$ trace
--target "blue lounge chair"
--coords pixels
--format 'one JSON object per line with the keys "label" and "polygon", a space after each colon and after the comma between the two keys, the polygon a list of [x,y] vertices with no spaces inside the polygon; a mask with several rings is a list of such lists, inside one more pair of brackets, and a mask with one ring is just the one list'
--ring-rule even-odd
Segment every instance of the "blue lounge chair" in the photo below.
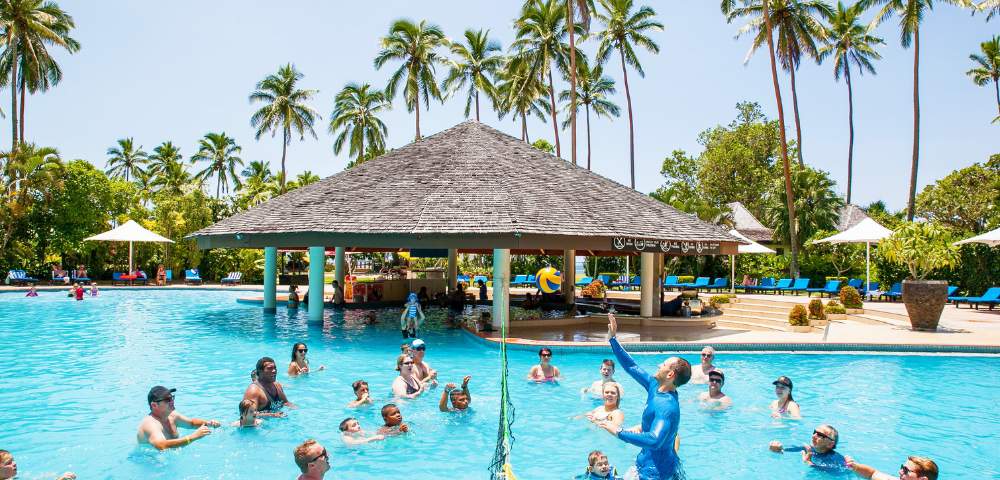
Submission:
{"label": "blue lounge chair", "polygon": [[709,291],[716,290],[720,291],[729,288],[728,278],[720,277],[715,279],[713,283],[704,288]]}
{"label": "blue lounge chair", "polygon": [[779,289],[779,293],[790,292],[797,294],[800,292],[806,292],[811,279],[805,278],[794,279],[794,283],[790,287],[780,290]]}
{"label": "blue lounge chair", "polygon": [[629,278],[624,275],[619,275],[616,279],[612,281],[611,288],[623,288],[629,285]]}
{"label": "blue lounge chair", "polygon": [[92,280],[87,276],[80,277],[76,276],[76,271],[71,271],[70,274],[71,282],[79,283],[84,284],[89,284]]}
{"label": "blue lounge chair", "polygon": [[957,300],[955,301],[956,307],[961,303],[965,303],[969,304],[970,308],[978,309],[979,304],[984,304],[988,305],[991,311],[995,305],[1000,305],[1000,287],[991,287],[982,296],[976,297],[957,297]]}
{"label": "blue lounge chair", "polygon": [[478,275],[473,277],[473,282],[472,280],[473,285],[477,285],[478,287],[478,283],[481,279],[484,283],[488,282],[488,278],[486,276],[482,275]]}
{"label": "blue lounge chair", "polygon": [[66,276],[64,275],[58,275],[54,270],[51,275],[51,278],[48,285],[63,284],[66,282]]}
{"label": "blue lounge chair", "polygon": [[629,286],[630,288],[641,289],[641,280],[640,276],[633,276],[631,281],[629,282]]}
{"label": "blue lounge chair", "polygon": [[598,275],[597,279],[602,281],[602,282],[606,287],[610,288],[612,280],[611,281],[610,275],[604,274],[600,274],[602,275]]}
{"label": "blue lounge chair", "polygon": [[757,291],[766,291],[775,287],[775,278],[771,277],[765,277],[760,280],[758,285],[749,286],[739,285],[736,286],[736,289],[741,289],[749,293]]}
{"label": "blue lounge chair", "polygon": [[521,286],[525,285],[527,277],[527,275],[516,275],[512,281],[511,282],[511,286]]}
{"label": "blue lounge chair", "polygon": [[139,269],[137,278],[136,278],[131,282],[136,283],[140,283],[143,285],[147,285],[148,279],[148,277],[144,271],[140,270]]}
{"label": "blue lounge chair", "polygon": [[527,276],[526,282],[527,286],[531,287],[532,286],[536,286],[537,282],[536,276],[532,274]]}
{"label": "blue lounge chair", "polygon": [[170,284],[172,283],[172,270],[170,269],[166,269],[165,272],[165,284],[169,285]]}
{"label": "blue lounge chair", "polygon": [[898,282],[893,284],[888,292],[883,292],[879,297],[880,300],[887,298],[891,301],[895,301],[897,298],[901,298],[902,294],[902,282]]}
{"label": "blue lounge chair", "polygon": [[820,293],[821,295],[825,294],[831,296],[839,294],[841,287],[842,281],[838,280],[829,280],[824,287],[820,288],[807,288],[806,291],[810,298],[812,293]]}
{"label": "blue lounge chair", "polygon": [[710,283],[710,277],[697,277],[695,282],[681,285],[684,288],[689,288],[698,289],[708,287]]}
{"label": "blue lounge chair", "polygon": [[185,278],[184,280],[185,284],[189,284],[194,285],[194,284],[201,285],[203,281],[197,269],[190,269],[185,271]]}
{"label": "blue lounge chair", "polygon": [[958,288],[957,286],[949,286],[948,289],[948,294],[947,301],[950,302],[954,302],[959,299],[962,298],[968,298],[966,297],[965,297],[954,295],[957,292]]}
{"label": "blue lounge chair", "polygon": [[470,281],[470,277],[467,275],[457,275],[456,277],[456,281],[459,282],[464,283],[469,286]]}
{"label": "blue lounge chair", "polygon": [[585,287],[589,285],[593,280],[593,278],[588,276],[587,276],[579,278],[576,282],[574,286],[581,287]]}
{"label": "blue lounge chair", "polygon": [[28,276],[24,270],[9,270],[8,275],[8,280],[11,285],[25,285],[38,283],[38,279]]}
{"label": "blue lounge chair", "polygon": [[768,287],[759,289],[759,291],[767,292],[772,291],[776,293],[791,287],[794,279],[788,278],[782,278],[777,281],[773,286]]}
{"label": "blue lounge chair", "polygon": [[230,272],[226,277],[221,279],[220,282],[223,285],[228,285],[235,286],[241,284],[242,274],[241,272]]}
{"label": "blue lounge chair", "polygon": [[665,278],[663,285],[666,289],[677,288],[682,285],[678,282],[678,276],[674,275],[670,275]]}

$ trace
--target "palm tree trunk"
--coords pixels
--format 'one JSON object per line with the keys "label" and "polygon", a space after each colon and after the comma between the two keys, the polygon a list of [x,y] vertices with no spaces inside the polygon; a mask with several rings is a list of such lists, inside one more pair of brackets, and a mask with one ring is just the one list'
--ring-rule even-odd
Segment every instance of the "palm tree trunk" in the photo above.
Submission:
{"label": "palm tree trunk", "polygon": [[284,194],[286,190],[285,191],[286,177],[286,158],[288,139],[289,133],[287,129],[284,129],[283,134],[282,152],[281,165],[281,177],[280,181],[279,190],[280,194]]}
{"label": "palm tree trunk", "polygon": [[479,92],[477,88],[475,91],[475,99],[476,117],[476,121],[479,122],[480,120],[480,115],[479,96]]}
{"label": "palm tree trunk", "polygon": [[415,129],[415,141],[421,140],[420,127],[420,119],[419,96],[419,91],[416,96],[415,107],[415,122],[416,120]]}
{"label": "palm tree trunk", "polygon": [[619,48],[621,59],[626,96],[629,121],[630,158],[630,185],[632,189],[635,189],[635,174],[634,151],[634,131],[632,106],[625,59],[623,49]]}
{"label": "palm tree trunk", "polygon": [[919,24],[914,30],[914,59],[913,74],[914,78],[913,87],[914,116],[913,121],[913,144],[910,181],[907,212],[907,220],[912,221],[915,214],[915,201],[919,156],[919,77],[918,73],[919,65]]}
{"label": "palm tree trunk", "polygon": [[557,120],[557,113],[554,92],[554,86],[551,68],[548,73],[549,87],[551,111],[551,118],[554,132],[556,152],[557,157],[561,157],[561,151]]}
{"label": "palm tree trunk", "polygon": [[591,169],[591,144],[590,121],[590,115],[589,103],[586,107],[586,123],[587,145],[587,168],[589,172]]}
{"label": "palm tree trunk", "polygon": [[762,0],[763,8],[762,15],[765,20],[768,47],[773,86],[776,100],[779,119],[779,128],[781,153],[782,157],[787,209],[789,218],[789,236],[791,257],[790,264],[790,274],[793,278],[797,278],[798,270],[798,250],[796,230],[796,218],[794,204],[794,195],[792,190],[790,166],[788,156],[785,132],[785,122],[776,65],[774,45],[772,31],[772,25],[769,13],[769,0]]}
{"label": "palm tree trunk", "polygon": [[216,196],[217,200],[220,199],[220,195],[221,179],[221,174],[217,179],[217,194]]}
{"label": "palm tree trunk", "polygon": [[18,144],[18,119],[17,88],[13,88],[17,83],[17,69],[18,65],[17,58],[17,43],[12,41],[10,33],[8,33],[7,40],[10,47],[11,71],[11,111],[12,133],[12,150],[16,149]]}
{"label": "palm tree trunk", "polygon": [[521,113],[522,125],[522,138],[526,143],[530,143],[528,135],[528,131],[526,123],[526,116],[524,112]]}
{"label": "palm tree trunk", "polygon": [[790,69],[791,87],[793,102],[794,120],[795,120],[797,144],[797,155],[800,167],[804,165],[802,150],[802,141],[799,112],[797,102],[797,93],[795,72],[796,68],[793,62]]}
{"label": "palm tree trunk", "polygon": [[1000,113],[1000,79],[994,79],[995,90],[996,94],[997,101],[998,113]]}
{"label": "palm tree trunk", "polygon": [[567,22],[569,34],[570,64],[570,95],[571,135],[571,158],[573,165],[577,165],[576,150],[576,92],[577,68],[575,46],[575,41],[574,22],[572,5],[575,0],[565,0],[567,7]]}
{"label": "palm tree trunk", "polygon": [[25,106],[26,96],[25,79],[22,72],[20,83],[20,109],[19,113],[20,117],[19,132],[19,138],[23,143],[25,136],[24,137],[25,120]]}
{"label": "palm tree trunk", "polygon": [[853,154],[854,133],[853,116],[853,96],[849,65],[847,64],[845,58],[845,76],[848,89],[849,99],[849,141],[848,164],[848,171],[847,188],[846,203],[850,205],[852,196]]}
{"label": "palm tree trunk", "polygon": [[364,135],[361,135],[361,140],[359,148],[359,152],[358,161],[357,163],[361,163],[362,160],[363,162],[365,149],[364,148]]}

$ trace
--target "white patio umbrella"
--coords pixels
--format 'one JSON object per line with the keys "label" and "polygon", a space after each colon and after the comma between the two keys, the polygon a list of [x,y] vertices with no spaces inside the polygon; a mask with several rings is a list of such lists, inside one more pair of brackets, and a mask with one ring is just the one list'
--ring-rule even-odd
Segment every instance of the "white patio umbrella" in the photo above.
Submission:
{"label": "white patio umbrella", "polygon": [[837,234],[826,238],[814,241],[813,243],[866,243],[866,276],[865,291],[870,290],[870,247],[872,243],[877,243],[893,234],[893,231],[886,228],[870,218],[866,218],[853,227]]}
{"label": "white patio umbrella", "polygon": [[127,222],[112,230],[84,239],[86,241],[120,241],[129,243],[129,269],[128,274],[131,274],[133,265],[133,242],[144,242],[173,243],[173,241],[146,229],[132,220],[128,220]]}
{"label": "white patio umbrella", "polygon": [[996,229],[980,235],[963,240],[954,243],[954,245],[959,245],[973,243],[980,243],[988,245],[992,247],[1000,246],[1000,228]]}
{"label": "white patio umbrella", "polygon": [[[750,239],[734,229],[729,231],[730,234],[747,243],[738,245],[738,254],[773,254],[777,252]],[[731,281],[730,283],[731,293],[735,292],[735,254],[731,254]]]}

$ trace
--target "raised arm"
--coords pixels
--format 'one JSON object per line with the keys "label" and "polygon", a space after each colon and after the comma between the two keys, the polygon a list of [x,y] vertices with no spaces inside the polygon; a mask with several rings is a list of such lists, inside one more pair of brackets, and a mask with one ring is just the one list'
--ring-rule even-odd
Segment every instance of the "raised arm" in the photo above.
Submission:
{"label": "raised arm", "polygon": [[425,317],[423,311],[422,313],[422,308],[420,304],[418,302],[416,306],[418,316],[421,323],[425,320]]}
{"label": "raised arm", "polygon": [[617,328],[617,322],[615,316],[609,313],[609,341],[613,352],[618,361],[624,368],[627,373],[648,391],[651,385],[655,385],[655,379],[639,367],[631,356],[625,351],[616,338]]}
{"label": "raised arm", "polygon": [[450,412],[448,405],[448,397],[452,388],[448,387],[454,387],[453,383],[448,385],[442,392],[439,403],[439,410],[443,412]]}
{"label": "raised arm", "polygon": [[471,398],[471,394],[468,387],[468,384],[471,379],[471,376],[466,376],[463,378],[462,389],[463,393],[466,397],[469,404],[471,404],[472,399]]}

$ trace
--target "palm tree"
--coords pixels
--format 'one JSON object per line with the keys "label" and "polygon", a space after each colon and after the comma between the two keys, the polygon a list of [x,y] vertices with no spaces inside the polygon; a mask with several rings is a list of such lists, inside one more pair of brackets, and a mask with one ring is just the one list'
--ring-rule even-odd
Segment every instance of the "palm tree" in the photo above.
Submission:
{"label": "palm tree", "polygon": [[174,164],[179,164],[183,158],[180,153],[180,149],[174,145],[171,141],[167,141],[154,148],[153,154],[148,156],[149,162],[148,171],[151,175],[156,176],[164,173]]}
{"label": "palm tree", "polygon": [[[793,189],[795,196],[797,238],[804,240],[814,237],[818,232],[835,229],[839,219],[839,214],[845,203],[834,191],[835,182],[824,172],[806,167],[793,166]],[[775,238],[782,238],[788,234],[788,218],[785,214],[785,200],[781,186],[777,185],[775,189],[779,197],[765,207],[765,220],[774,230]]]}
{"label": "palm tree", "polygon": [[[779,120],[780,149],[782,158],[785,189],[785,197],[788,221],[787,226],[791,258],[789,267],[791,276],[796,277],[798,273],[798,248],[794,194],[792,187],[792,180],[791,169],[788,156],[788,149],[785,131],[785,123],[783,107],[777,73],[774,44],[773,39],[772,17],[770,13],[770,0],[762,0],[761,9],[761,15],[764,20],[764,33],[768,48],[772,81],[776,101]],[[721,8],[727,19],[731,19],[731,14],[735,7],[735,0],[723,0]]]}
{"label": "palm tree", "polygon": [[425,20],[417,24],[405,18],[394,22],[390,27],[388,35],[381,39],[381,50],[374,60],[375,69],[379,69],[391,60],[398,60],[402,62],[398,69],[391,75],[385,90],[386,97],[390,102],[394,99],[401,82],[403,82],[403,95],[408,111],[415,112],[415,140],[421,140],[420,125],[420,100],[422,94],[425,106],[428,110],[430,98],[442,100],[442,94],[435,80],[435,66],[445,61],[434,50],[441,46],[447,46],[448,42],[442,30],[436,25],[428,25]]}
{"label": "palm tree", "polygon": [[983,86],[992,81],[994,84],[998,110],[1000,112],[1000,36],[994,36],[992,39],[981,43],[980,47],[982,54],[972,54],[968,57],[979,66],[975,68],[971,69],[966,73],[976,85]]}
{"label": "palm tree", "polygon": [[164,192],[174,196],[179,196],[184,195],[187,187],[189,187],[194,179],[185,164],[179,161],[165,162],[152,181],[151,186],[155,188],[157,192]]}
{"label": "palm tree", "polygon": [[31,213],[31,205],[39,198],[44,198],[59,190],[62,185],[62,164],[58,151],[49,147],[38,147],[33,144],[24,144],[8,152],[0,152],[3,168],[0,172],[0,192],[4,197],[4,201],[0,203],[0,251],[7,251],[7,247],[15,231],[20,219]]}
{"label": "palm tree", "polygon": [[560,93],[559,101],[570,101],[566,108],[571,111],[571,116],[563,122],[563,129],[571,124],[579,105],[584,105],[586,113],[587,161],[587,169],[591,171],[591,148],[590,115],[592,109],[597,117],[620,117],[620,108],[607,97],[616,94],[614,80],[607,76],[603,76],[603,67],[598,63],[590,70],[585,59],[580,60],[580,71],[577,77],[579,81],[575,95],[571,91],[565,90]]}
{"label": "palm tree", "polygon": [[322,179],[317,175],[308,170],[306,170],[296,176],[296,179],[289,184],[294,186],[294,188],[298,188],[306,186],[317,182]]}
{"label": "palm tree", "polygon": [[339,155],[345,143],[349,142],[349,154],[358,162],[363,161],[367,152],[365,146],[367,142],[369,150],[384,151],[387,134],[387,127],[377,115],[392,107],[382,90],[373,90],[369,84],[359,85],[355,83],[349,83],[335,96],[335,105],[329,126],[329,132],[336,137],[334,145],[334,153]]}
{"label": "palm tree", "polygon": [[132,137],[117,140],[118,146],[109,148],[106,153],[110,157],[106,162],[107,169],[106,172],[109,176],[120,178],[124,178],[127,182],[138,173],[144,171],[143,167],[148,161],[148,156],[146,152],[142,150],[142,145],[136,147]]}
{"label": "palm tree", "polygon": [[995,16],[1000,15],[1000,0],[982,0],[979,4],[975,5],[975,9],[982,11],[987,12],[987,22]]}
{"label": "palm tree", "polygon": [[[18,113],[18,93],[20,88],[23,103],[24,89],[31,80],[36,88],[40,88],[44,85],[41,78],[53,74],[52,67],[59,68],[51,58],[47,49],[49,45],[61,46],[72,53],[79,49],[79,44],[68,35],[70,30],[75,26],[71,16],[64,11],[53,2],[40,0],[1,0],[0,5],[0,29],[6,49],[0,62],[5,68],[0,74],[8,77],[11,90],[12,145],[16,147],[19,142]],[[22,66],[30,70],[27,75],[19,75],[19,70]],[[55,78],[59,77],[62,73],[56,73]],[[50,80],[45,86],[53,84]]]}
{"label": "palm tree", "polygon": [[515,23],[517,39],[512,46],[522,60],[530,65],[530,70],[539,76],[542,82],[548,80],[548,93],[550,101],[549,111],[553,113],[551,117],[557,156],[561,156],[561,146],[556,115],[556,103],[552,72],[553,63],[562,71],[567,71],[568,45],[562,42],[566,32],[565,18],[566,12],[555,0],[533,0],[525,4],[520,17]]}
{"label": "palm tree", "polygon": [[[919,126],[920,120],[919,97],[919,54],[920,50],[919,31],[920,24],[925,17],[933,7],[933,0],[861,0],[862,6],[866,9],[872,6],[883,5],[870,24],[874,27],[886,20],[894,14],[900,14],[901,44],[904,48],[909,48],[911,41],[914,48],[913,75],[913,141],[910,180],[907,210],[907,220],[912,222],[915,212],[915,202],[919,156]],[[962,4],[967,0],[942,0],[948,3],[957,4]]]}
{"label": "palm tree", "polygon": [[228,192],[228,185],[231,180],[238,189],[240,182],[239,177],[236,173],[236,166],[243,166],[243,160],[236,155],[241,152],[241,148],[236,143],[234,139],[223,133],[208,133],[199,142],[199,151],[191,157],[191,162],[205,161],[209,162],[208,166],[196,174],[195,178],[205,180],[215,176],[217,181],[216,198],[220,199],[220,192]]}
{"label": "palm tree", "polygon": [[256,89],[249,97],[250,103],[263,103],[264,105],[251,116],[251,125],[257,129],[255,136],[258,141],[264,133],[271,132],[273,137],[280,130],[283,139],[281,164],[282,180],[280,184],[281,194],[285,191],[283,178],[286,167],[287,147],[290,143],[293,130],[300,135],[300,140],[304,140],[306,132],[317,138],[312,126],[320,115],[307,104],[318,91],[297,88],[297,83],[304,77],[291,63],[279,68],[277,72],[266,77],[256,85]]}
{"label": "palm tree", "polygon": [[875,49],[875,45],[884,44],[882,39],[870,34],[870,29],[861,23],[860,19],[863,9],[859,3],[846,8],[839,0],[836,9],[830,19],[830,25],[826,35],[828,43],[819,50],[820,58],[824,59],[832,55],[834,59],[834,73],[837,80],[843,75],[848,90],[849,112],[849,146],[846,202],[850,205],[852,197],[854,126],[853,119],[853,95],[850,63],[854,63],[862,75],[866,71],[874,75],[876,73],[871,61],[881,59],[881,55]]}
{"label": "palm tree", "polygon": [[271,198],[277,191],[273,176],[271,172],[269,163],[264,161],[252,161],[241,173],[244,179],[238,189],[239,195],[237,203],[244,208],[254,207]]}
{"label": "palm tree", "polygon": [[528,116],[534,116],[543,122],[546,120],[545,116],[551,113],[550,104],[543,99],[548,91],[545,85],[538,75],[534,73],[529,62],[522,58],[514,57],[509,59],[506,66],[498,75],[500,81],[497,88],[501,118],[508,113],[513,113],[513,120],[521,120],[521,139],[530,144],[526,120]]}
{"label": "palm tree", "polygon": [[[804,164],[802,150],[801,124],[797,101],[796,72],[800,65],[803,53],[818,60],[817,39],[823,39],[825,34],[823,25],[816,19],[817,15],[828,19],[833,13],[830,7],[822,0],[771,0],[771,23],[777,30],[778,44],[777,55],[783,69],[790,74],[797,145],[797,154],[800,166]],[[728,16],[729,22],[736,18],[751,16],[756,17],[739,30],[738,37],[751,31],[754,35],[754,40],[745,60],[748,61],[754,52],[767,43],[764,35],[763,22],[760,16],[764,4],[752,1],[740,8],[733,9]]]}
{"label": "palm tree", "polygon": [[659,46],[647,36],[648,32],[662,31],[663,25],[655,20],[656,13],[650,6],[643,6],[633,13],[633,0],[599,0],[604,12],[595,14],[604,25],[606,29],[599,33],[600,41],[596,56],[600,64],[606,63],[613,50],[617,50],[620,56],[624,82],[629,120],[630,160],[630,186],[635,189],[635,159],[633,110],[626,66],[630,65],[638,72],[641,78],[645,75],[633,45],[639,46],[654,54],[659,53]]}
{"label": "palm tree", "polygon": [[499,69],[503,67],[505,58],[497,52],[502,52],[500,42],[488,39],[489,31],[474,31],[470,29],[464,33],[467,44],[451,43],[451,51],[455,58],[448,60],[450,67],[449,73],[442,83],[441,89],[450,94],[462,89],[468,84],[468,90],[464,115],[468,117],[474,101],[475,107],[476,120],[480,122],[480,108],[479,95],[480,91],[484,92],[493,102],[496,107],[494,79]]}
{"label": "palm tree", "polygon": [[[593,8],[593,0],[565,0],[567,9],[567,28],[569,35],[569,46],[570,66],[569,70],[570,90],[570,104],[576,105],[578,69],[577,64],[577,50],[575,44],[576,28],[576,12],[580,15],[580,28],[583,35],[589,34],[591,12]],[[577,166],[577,159],[576,140],[577,136],[576,127],[576,108],[570,110],[571,140],[571,159],[573,164]],[[590,169],[589,132],[589,118],[588,121],[588,170]]]}

